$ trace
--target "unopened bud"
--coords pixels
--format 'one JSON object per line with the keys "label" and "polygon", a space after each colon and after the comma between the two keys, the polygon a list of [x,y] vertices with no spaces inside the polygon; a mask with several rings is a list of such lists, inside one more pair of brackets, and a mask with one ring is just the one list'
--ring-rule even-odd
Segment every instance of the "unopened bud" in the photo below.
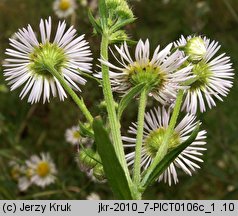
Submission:
{"label": "unopened bud", "polygon": [[200,37],[194,37],[190,39],[189,39],[185,47],[184,46],[184,51],[187,56],[189,56],[189,60],[193,62],[197,62],[201,61],[204,57],[206,53],[206,48],[204,40]]}

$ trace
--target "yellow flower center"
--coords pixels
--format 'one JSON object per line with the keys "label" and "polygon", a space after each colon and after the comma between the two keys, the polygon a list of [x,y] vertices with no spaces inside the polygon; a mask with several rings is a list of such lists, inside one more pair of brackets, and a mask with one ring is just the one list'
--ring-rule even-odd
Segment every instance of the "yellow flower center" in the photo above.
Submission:
{"label": "yellow flower center", "polygon": [[75,139],[79,139],[80,138],[80,134],[79,131],[75,131],[73,134],[73,136]]}
{"label": "yellow flower center", "polygon": [[50,170],[49,164],[46,162],[41,162],[38,164],[37,171],[36,169],[37,174],[41,177],[44,177],[49,174]]}
{"label": "yellow flower center", "polygon": [[69,0],[61,0],[59,6],[60,9],[64,11],[65,11],[70,8],[71,4]]}

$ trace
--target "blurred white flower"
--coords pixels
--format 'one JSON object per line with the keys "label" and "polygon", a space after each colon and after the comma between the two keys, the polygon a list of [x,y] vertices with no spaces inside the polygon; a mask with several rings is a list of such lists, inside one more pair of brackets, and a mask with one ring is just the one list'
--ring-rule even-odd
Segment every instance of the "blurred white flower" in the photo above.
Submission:
{"label": "blurred white flower", "polygon": [[21,176],[18,180],[18,187],[20,191],[25,191],[32,185],[32,181],[31,180],[33,174],[33,170],[30,168],[24,165],[20,167],[21,172]]}
{"label": "blurred white flower", "polygon": [[73,144],[71,145],[76,145],[81,144],[85,146],[83,147],[88,147],[92,145],[93,143],[93,139],[90,139],[92,138],[82,136],[80,130],[79,126],[74,126],[70,128],[68,128],[65,132],[65,138],[67,142]]}
{"label": "blurred white flower", "polygon": [[53,4],[53,9],[56,15],[60,18],[66,18],[73,14],[77,7],[75,0],[55,0]]}
{"label": "blurred white flower", "polygon": [[100,196],[96,193],[94,192],[93,192],[87,196],[86,199],[87,200],[101,200]]}
{"label": "blurred white flower", "polygon": [[80,134],[80,130],[79,126],[74,126],[66,130],[65,134],[65,138],[67,142],[72,144],[73,145],[78,145],[80,142],[81,138],[82,138]]}
{"label": "blurred white flower", "polygon": [[27,168],[32,170],[32,174],[30,179],[31,183],[41,187],[44,187],[55,182],[56,178],[55,176],[57,173],[55,165],[52,160],[49,154],[41,153],[41,155],[40,157],[36,155],[31,156],[30,160],[27,160],[26,162]]}

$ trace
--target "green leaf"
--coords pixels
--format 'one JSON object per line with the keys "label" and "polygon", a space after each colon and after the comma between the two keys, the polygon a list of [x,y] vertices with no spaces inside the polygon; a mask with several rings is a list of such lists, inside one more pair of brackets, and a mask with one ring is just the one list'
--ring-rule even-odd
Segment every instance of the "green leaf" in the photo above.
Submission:
{"label": "green leaf", "polygon": [[134,22],[136,19],[137,18],[129,18],[131,19],[122,20],[118,21],[115,25],[114,24],[110,30],[113,32],[114,32],[129,24]]}
{"label": "green leaf", "polygon": [[96,31],[96,32],[101,34],[102,32],[101,26],[99,25],[97,21],[92,14],[91,10],[89,10],[88,13],[89,20]]}
{"label": "green leaf", "polygon": [[94,138],[94,135],[92,129],[88,127],[84,124],[80,122],[79,123],[80,133],[82,133],[82,135],[87,137]]}
{"label": "green leaf", "polygon": [[107,27],[108,12],[107,7],[105,0],[99,0],[99,8],[100,20],[103,31],[105,28],[106,27]]}
{"label": "green leaf", "polygon": [[149,185],[153,183],[164,171],[176,158],[179,154],[193,142],[196,138],[199,131],[200,126],[198,122],[198,124],[189,138],[176,148],[169,152],[160,162],[150,174],[151,175],[146,175],[146,172],[143,179],[141,185],[142,190],[146,189]]}
{"label": "green leaf", "polygon": [[121,100],[118,107],[118,119],[120,120],[121,117],[123,112],[130,102],[136,95],[140,94],[145,87],[145,85],[146,84],[142,83],[140,84],[139,84],[134,87],[126,94],[125,95]]}
{"label": "green leaf", "polygon": [[122,39],[124,40],[120,39],[112,39],[114,40],[110,40],[109,44],[111,45],[112,44],[123,44],[121,43],[125,42],[129,45],[136,45],[137,43],[138,42],[133,40],[127,39]]}
{"label": "green leaf", "polygon": [[103,127],[102,121],[98,119],[94,119],[93,126],[96,143],[97,145],[97,149],[102,161],[103,166],[105,173],[110,185],[111,185],[113,193],[114,193],[117,199],[125,199],[129,200],[133,198],[132,197],[128,181],[127,180],[125,173],[121,165],[115,152],[115,150],[113,145],[110,140],[107,132]]}

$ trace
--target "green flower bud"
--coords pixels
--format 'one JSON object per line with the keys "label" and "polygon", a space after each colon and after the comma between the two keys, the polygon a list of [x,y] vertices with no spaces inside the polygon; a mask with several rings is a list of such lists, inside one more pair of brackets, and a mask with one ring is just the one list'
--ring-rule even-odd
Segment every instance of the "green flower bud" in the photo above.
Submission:
{"label": "green flower bud", "polygon": [[194,38],[189,39],[187,43],[184,48],[184,51],[187,56],[189,56],[189,60],[193,62],[197,62],[201,61],[204,57],[206,53],[206,49],[204,40],[202,38],[198,37],[194,37]]}
{"label": "green flower bud", "polygon": [[126,0],[106,0],[106,2],[110,17],[112,20],[119,19],[123,20],[130,19],[134,17],[132,10],[129,7]]}
{"label": "green flower bud", "polygon": [[100,164],[99,164],[93,168],[93,173],[94,177],[100,181],[107,179],[106,178],[104,170],[102,165]]}
{"label": "green flower bud", "polygon": [[88,149],[81,150],[79,153],[78,157],[79,161],[83,167],[84,166],[87,169],[91,169],[97,165],[100,160],[100,156],[94,151],[90,148],[86,148]]}
{"label": "green flower bud", "polygon": [[113,43],[123,42],[128,40],[128,37],[126,33],[124,32],[126,31],[120,30],[119,30],[114,33],[110,35],[110,42]]}

